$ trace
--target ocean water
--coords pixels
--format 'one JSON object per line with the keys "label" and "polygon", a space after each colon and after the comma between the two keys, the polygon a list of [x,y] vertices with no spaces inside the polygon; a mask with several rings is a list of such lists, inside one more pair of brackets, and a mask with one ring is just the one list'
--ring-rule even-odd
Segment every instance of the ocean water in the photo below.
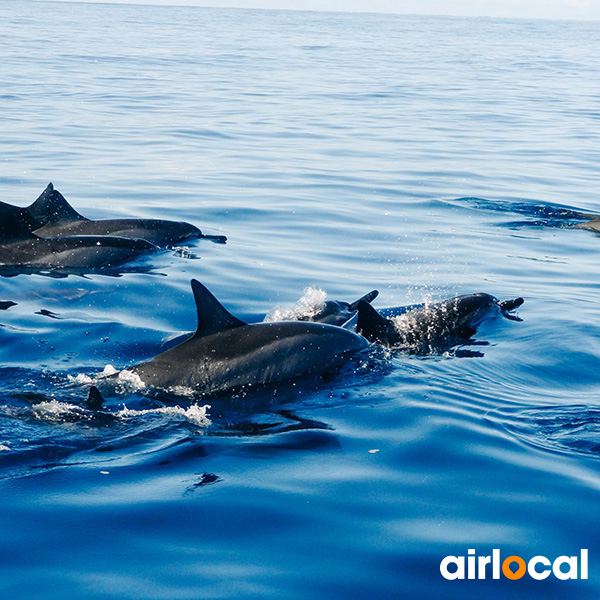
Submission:
{"label": "ocean water", "polygon": [[[17,303],[0,314],[0,588],[3,596],[26,599],[349,598],[597,598],[600,591],[600,364],[599,235],[573,226],[599,211],[600,40],[597,23],[0,1],[0,200],[26,207],[51,182],[88,218],[149,217],[185,220],[229,240],[224,246],[203,240],[138,261],[120,273],[53,277],[41,274],[0,278],[0,300]],[[151,394],[124,380],[108,395],[105,409],[95,414],[83,406],[90,385],[110,365],[119,370],[151,357],[196,325],[190,279],[201,280],[235,316],[251,321],[323,297],[350,301],[378,288],[376,307],[401,306],[482,290],[500,298],[525,297],[518,322],[490,318],[475,335],[477,355],[453,350],[426,355],[386,354],[318,379],[220,398]],[[467,556],[469,548],[483,555],[557,558],[589,551],[588,579],[485,578],[448,581],[439,572],[444,556]]]}

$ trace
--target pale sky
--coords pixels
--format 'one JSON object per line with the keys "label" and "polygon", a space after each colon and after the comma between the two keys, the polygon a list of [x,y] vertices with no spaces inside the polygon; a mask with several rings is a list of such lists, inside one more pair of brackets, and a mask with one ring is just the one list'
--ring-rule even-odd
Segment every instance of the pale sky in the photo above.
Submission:
{"label": "pale sky", "polygon": [[[518,18],[534,18],[600,20],[600,0],[100,0],[105,3],[116,3],[199,6],[265,8],[359,12],[380,12],[389,13],[503,17]],[[95,0],[79,0],[87,3]]]}

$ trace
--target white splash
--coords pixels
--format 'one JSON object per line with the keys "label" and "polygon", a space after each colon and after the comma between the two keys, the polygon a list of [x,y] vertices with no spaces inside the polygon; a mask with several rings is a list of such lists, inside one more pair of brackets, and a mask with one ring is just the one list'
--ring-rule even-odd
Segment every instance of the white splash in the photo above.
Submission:
{"label": "white splash", "polygon": [[190,422],[200,427],[207,427],[211,425],[211,421],[208,416],[209,405],[202,406],[195,404],[186,409],[179,406],[164,407],[142,410],[135,410],[125,407],[116,413],[119,418],[127,419],[128,418],[152,415],[162,415],[167,417]]}
{"label": "white splash", "polygon": [[131,371],[125,370],[120,371],[117,378],[120,384],[121,384],[128,389],[138,390],[146,387],[146,384],[143,382],[138,374]]}
{"label": "white splash", "polygon": [[191,259],[196,258],[192,250],[189,246],[170,246],[171,250],[175,253],[175,255],[181,258],[187,259]]}
{"label": "white splash", "polygon": [[75,376],[68,375],[68,380],[72,383],[79,385],[90,385],[94,383],[94,378],[91,377],[85,374],[80,373]]}
{"label": "white splash", "polygon": [[168,388],[168,392],[181,397],[192,397],[196,396],[197,392],[195,389],[185,386],[180,385],[176,386],[172,386]]}
{"label": "white splash", "polygon": [[114,368],[114,366],[110,364],[107,364],[102,372],[95,376],[90,376],[86,374],[81,373],[76,375],[77,376],[68,375],[68,380],[72,383],[78,385],[91,385],[95,384],[100,380],[118,373],[118,370]]}
{"label": "white splash", "polygon": [[[203,405],[193,404],[186,409],[180,406],[159,407],[150,409],[137,410],[124,408],[112,414],[118,418],[124,420],[137,417],[160,416],[169,419],[191,423],[204,429],[212,424],[208,416],[209,405]],[[33,415],[39,419],[47,421],[75,422],[89,417],[89,412],[77,405],[61,402],[54,400],[38,403],[32,407]],[[0,444],[0,451],[10,451],[9,447]]]}
{"label": "white splash", "polygon": [[297,301],[293,307],[275,306],[266,316],[264,322],[291,321],[314,316],[324,309],[327,295],[325,291],[315,287],[306,287],[303,296]]}
{"label": "white splash", "polygon": [[55,400],[52,400],[41,402],[32,406],[33,415],[39,418],[52,418],[50,419],[62,418],[68,415],[72,415],[76,413],[82,413],[82,410],[79,406],[62,402]]}

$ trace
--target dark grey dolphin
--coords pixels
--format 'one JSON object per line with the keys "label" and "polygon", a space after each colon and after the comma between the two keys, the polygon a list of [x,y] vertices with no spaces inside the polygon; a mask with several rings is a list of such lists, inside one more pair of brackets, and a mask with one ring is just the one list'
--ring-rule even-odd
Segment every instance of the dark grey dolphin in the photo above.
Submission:
{"label": "dark grey dolphin", "polygon": [[416,352],[426,352],[464,341],[474,335],[476,327],[485,319],[497,312],[512,320],[521,320],[509,313],[524,303],[522,298],[504,301],[499,301],[493,296],[483,293],[460,296],[410,310],[392,318],[385,318],[366,302],[360,302],[358,309],[357,332],[370,341],[379,343],[385,346],[403,348]]}
{"label": "dark grey dolphin", "polygon": [[[323,307],[318,313],[287,318],[287,317],[276,319],[279,321],[308,321],[346,327],[351,331],[355,331],[355,325],[354,321],[350,322],[356,315],[360,301],[371,302],[377,297],[379,292],[374,290],[351,303],[334,300],[325,302]],[[171,348],[192,336],[192,333],[184,333],[167,341],[164,345],[165,350]],[[265,322],[276,322],[269,319]]]}
{"label": "dark grey dolphin", "polygon": [[121,265],[149,252],[156,252],[157,246],[143,239],[132,239],[109,236],[67,236],[55,238],[42,238],[29,231],[9,205],[1,204],[0,209],[0,267],[13,273],[34,270],[66,270],[73,269],[91,271],[105,269]]}
{"label": "dark grey dolphin", "polygon": [[221,243],[226,242],[226,237],[205,235],[195,226],[185,222],[156,219],[119,219],[91,220],[79,214],[67,201],[61,193],[54,189],[53,184],[49,183],[47,187],[33,204],[24,209],[20,209],[20,215],[28,229],[41,237],[52,237],[77,235],[108,236],[143,239],[161,247],[169,246],[193,239],[204,238]]}
{"label": "dark grey dolphin", "polygon": [[363,337],[339,327],[327,324],[294,321],[247,324],[230,314],[208,290],[195,279],[191,283],[197,308],[198,326],[194,335],[179,345],[166,351],[149,361],[133,367],[131,371],[139,376],[144,384],[164,389],[180,386],[191,388],[202,394],[216,394],[243,388],[288,381],[309,373],[320,374],[343,361],[344,358],[368,346],[368,342]]}

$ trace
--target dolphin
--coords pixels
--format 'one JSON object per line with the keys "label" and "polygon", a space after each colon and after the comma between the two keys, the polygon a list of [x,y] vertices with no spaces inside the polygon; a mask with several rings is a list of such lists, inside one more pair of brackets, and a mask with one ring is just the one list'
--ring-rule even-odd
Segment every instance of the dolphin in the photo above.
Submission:
{"label": "dolphin", "polygon": [[140,256],[158,250],[155,245],[143,239],[132,239],[110,236],[71,236],[42,238],[29,231],[15,213],[14,208],[3,204],[0,208],[0,268],[14,272],[22,272],[32,270],[67,270],[72,269],[93,271],[118,266]]}
{"label": "dolphin", "polygon": [[179,386],[190,388],[201,394],[220,394],[239,389],[288,381],[310,373],[318,375],[339,364],[347,357],[367,347],[368,343],[365,338],[347,330],[330,324],[294,321],[268,322],[248,324],[236,318],[197,280],[192,280],[191,284],[197,311],[198,325],[195,333],[185,341],[150,360],[129,369],[145,384],[166,390]]}
{"label": "dolphin", "polygon": [[585,229],[596,232],[596,233],[600,233],[600,218],[596,217],[596,218],[587,222],[576,225],[575,227],[581,229]]}
{"label": "dolphin", "polygon": [[49,183],[40,196],[28,207],[21,209],[15,207],[25,226],[32,232],[41,237],[78,236],[84,235],[121,237],[146,240],[160,247],[169,246],[193,239],[203,238],[224,244],[227,237],[218,235],[214,236],[203,234],[200,229],[190,223],[156,219],[117,219],[91,220],[81,215],[71,206],[60,192],[54,189],[53,183]]}
{"label": "dolphin", "polygon": [[437,303],[425,305],[389,319],[381,315],[367,302],[359,302],[356,327],[357,332],[370,341],[390,347],[407,349],[416,353],[428,352],[467,340],[476,333],[476,327],[484,320],[495,313],[499,313],[511,320],[522,320],[510,313],[524,303],[523,298],[501,301],[486,293],[476,293],[448,299]]}
{"label": "dolphin", "polygon": [[[322,308],[317,312],[313,314],[297,315],[292,311],[282,316],[280,314],[275,318],[270,317],[270,313],[266,315],[262,322],[291,321],[308,321],[333,325],[343,327],[351,331],[355,331],[355,319],[360,301],[371,302],[377,297],[379,292],[374,290],[351,303],[334,300],[325,302]],[[168,340],[163,346],[165,350],[175,346],[192,336],[192,332],[187,332]]]}
{"label": "dolphin", "polygon": [[299,316],[298,321],[309,321],[340,326],[347,324],[357,312],[360,301],[361,302],[371,303],[379,294],[378,290],[373,290],[352,303],[334,300],[325,302],[323,307],[320,311],[313,315]]}

